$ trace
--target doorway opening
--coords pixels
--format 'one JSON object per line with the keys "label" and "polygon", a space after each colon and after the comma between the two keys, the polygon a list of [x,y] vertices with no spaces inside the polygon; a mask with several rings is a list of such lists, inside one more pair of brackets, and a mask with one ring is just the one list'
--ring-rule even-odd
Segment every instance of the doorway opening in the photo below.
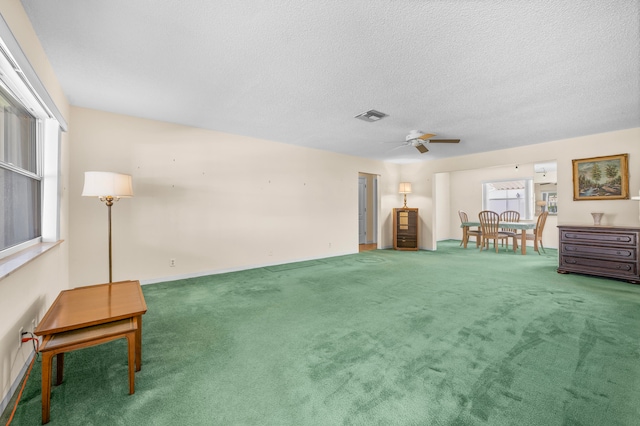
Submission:
{"label": "doorway opening", "polygon": [[358,207],[359,251],[363,251],[374,250],[378,248],[378,176],[366,173],[359,173],[358,178]]}

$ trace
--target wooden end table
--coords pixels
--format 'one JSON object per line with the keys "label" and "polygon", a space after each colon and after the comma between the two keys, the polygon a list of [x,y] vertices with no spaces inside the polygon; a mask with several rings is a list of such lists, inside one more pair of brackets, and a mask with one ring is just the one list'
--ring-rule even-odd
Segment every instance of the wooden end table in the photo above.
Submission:
{"label": "wooden end table", "polygon": [[[135,370],[140,371],[142,363],[142,315],[148,311],[139,281],[125,281],[81,287],[62,291],[53,303],[33,333],[48,339],[69,331],[86,329],[127,319],[133,319],[137,326],[135,333]],[[42,364],[42,380],[43,386],[50,386],[51,380],[51,362]],[[43,424],[49,420],[49,401],[45,401],[43,396]],[[64,356],[61,352],[56,357]]]}

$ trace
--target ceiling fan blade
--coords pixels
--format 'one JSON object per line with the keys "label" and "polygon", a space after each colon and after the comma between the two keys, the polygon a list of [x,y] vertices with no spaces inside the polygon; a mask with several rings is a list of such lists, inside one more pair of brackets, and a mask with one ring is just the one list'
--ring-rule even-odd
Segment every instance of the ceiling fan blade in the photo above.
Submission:
{"label": "ceiling fan blade", "polygon": [[429,143],[459,143],[460,141],[460,139],[431,139],[430,138]]}
{"label": "ceiling fan blade", "polygon": [[426,146],[423,145],[423,144],[420,144],[416,145],[416,150],[417,148],[419,152],[420,150],[420,153],[425,153],[429,151]]}
{"label": "ceiling fan blade", "polygon": [[424,140],[428,140],[433,137],[437,135],[434,134],[425,134],[420,136],[416,139]]}
{"label": "ceiling fan blade", "polygon": [[390,150],[387,151],[389,152],[394,151],[398,149],[406,147],[408,145],[402,144],[390,149]]}

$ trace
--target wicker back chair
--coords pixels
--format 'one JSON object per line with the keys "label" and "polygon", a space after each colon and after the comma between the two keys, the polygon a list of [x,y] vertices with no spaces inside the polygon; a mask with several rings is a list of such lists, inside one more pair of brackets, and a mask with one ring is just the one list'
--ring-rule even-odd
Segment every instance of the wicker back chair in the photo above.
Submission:
{"label": "wicker back chair", "polygon": [[494,247],[497,254],[498,252],[498,248],[497,241],[499,240],[503,242],[506,240],[508,249],[508,239],[513,237],[514,247],[514,253],[516,249],[516,236],[507,234],[500,231],[500,217],[496,212],[486,210],[479,212],[479,219],[481,224],[482,240],[481,250],[486,247],[488,249],[489,240],[494,240]]}
{"label": "wicker back chair", "polygon": [[[476,247],[480,247],[482,239],[482,234],[481,230],[477,228],[472,230],[470,227],[466,227],[466,233],[464,228],[463,231],[463,236],[460,245],[464,245],[466,247],[470,236],[474,236],[476,243]],[[460,218],[461,224],[469,221],[467,213],[465,211],[459,210],[458,213]]]}
{"label": "wicker back chair", "polygon": [[[501,222],[519,222],[520,218],[520,212],[513,210],[508,210],[501,213],[500,214],[499,218]],[[508,234],[510,236],[517,236],[518,230],[511,228],[500,228],[500,232]],[[514,238],[514,249],[518,249],[517,238]]]}
{"label": "wicker back chair", "polygon": [[546,253],[543,246],[542,239],[542,235],[548,214],[547,210],[539,215],[536,226],[537,227],[533,230],[533,234],[526,233],[526,240],[534,240],[534,250],[540,254],[539,247],[543,249],[541,250]]}

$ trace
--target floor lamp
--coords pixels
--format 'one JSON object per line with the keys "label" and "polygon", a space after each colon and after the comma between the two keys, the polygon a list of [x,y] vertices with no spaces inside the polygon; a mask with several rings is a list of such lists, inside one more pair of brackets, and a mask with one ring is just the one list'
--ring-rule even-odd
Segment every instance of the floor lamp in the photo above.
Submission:
{"label": "floor lamp", "polygon": [[112,253],[111,220],[111,206],[121,198],[128,198],[133,197],[132,178],[130,175],[108,172],[89,171],[85,173],[84,186],[82,196],[89,196],[98,197],[102,203],[104,201],[108,209],[108,244],[109,266],[109,282],[112,283]]}

